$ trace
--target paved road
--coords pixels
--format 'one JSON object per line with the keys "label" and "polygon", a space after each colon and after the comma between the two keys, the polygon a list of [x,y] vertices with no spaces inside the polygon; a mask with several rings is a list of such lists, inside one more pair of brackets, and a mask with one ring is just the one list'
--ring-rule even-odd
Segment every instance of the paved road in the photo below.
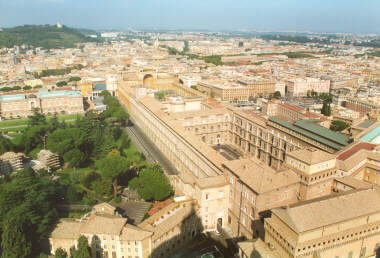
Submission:
{"label": "paved road", "polygon": [[161,165],[165,173],[169,175],[173,175],[178,174],[177,170],[172,164],[165,156],[155,145],[136,125],[126,127],[126,131],[135,145],[146,157],[148,162],[152,163],[156,162]]}

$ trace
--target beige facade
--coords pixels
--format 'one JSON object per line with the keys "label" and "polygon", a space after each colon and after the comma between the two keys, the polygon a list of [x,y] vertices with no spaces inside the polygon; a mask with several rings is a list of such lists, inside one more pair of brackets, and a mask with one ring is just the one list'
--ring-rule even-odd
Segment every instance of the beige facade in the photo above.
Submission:
{"label": "beige facade", "polygon": [[276,207],[291,204],[297,202],[299,194],[299,178],[292,170],[286,170],[278,172],[258,161],[254,159],[252,160],[236,160],[224,163],[225,170],[224,174],[230,185],[230,195],[228,211],[228,225],[235,236],[243,236],[248,239],[264,235],[263,234],[260,220],[262,220],[266,214],[262,213]]}
{"label": "beige facade", "polygon": [[121,217],[116,211],[116,208],[106,203],[99,204],[93,207],[93,211],[79,220],[71,219],[62,219],[49,237],[52,253],[57,249],[62,247],[69,255],[77,244],[77,239],[82,235],[87,236],[92,252],[92,256],[98,258],[130,258],[165,257],[191,240],[202,231],[201,221],[198,216],[198,212],[199,208],[195,201],[183,201],[170,204],[144,221],[140,224],[136,226],[129,224],[126,218]]}
{"label": "beige facade", "polygon": [[252,98],[259,97],[268,97],[276,91],[276,82],[268,80],[253,80],[249,81],[245,80],[238,80],[237,83],[225,83],[225,84],[217,82],[199,82],[196,87],[202,92],[204,92],[208,95],[219,99],[223,101],[237,102],[238,101],[247,101]]}
{"label": "beige facade", "polygon": [[346,192],[340,195],[334,195],[328,198],[320,199],[310,202],[301,203],[287,208],[278,208],[272,210],[272,217],[265,220],[265,242],[280,254],[280,257],[308,257],[312,258],[317,257],[325,258],[336,257],[374,257],[380,245],[380,190],[376,189]]}
{"label": "beige facade", "polygon": [[312,148],[298,150],[288,153],[285,164],[297,173],[301,180],[300,195],[300,199],[307,200],[327,195],[331,193],[333,188],[333,179],[339,176],[339,174],[337,174],[336,159],[334,155]]}
{"label": "beige facade", "polygon": [[22,153],[6,152],[0,156],[0,175],[5,174],[11,172],[20,170],[24,168],[24,161],[25,155]]}
{"label": "beige facade", "polygon": [[62,113],[73,114],[80,113],[84,113],[83,98],[78,92],[60,91],[50,92],[38,93],[37,95],[31,94],[27,95],[23,94],[13,95],[5,95],[0,97],[0,109],[1,117],[6,118],[26,117],[33,114],[33,109],[39,109],[41,113],[47,114]]}

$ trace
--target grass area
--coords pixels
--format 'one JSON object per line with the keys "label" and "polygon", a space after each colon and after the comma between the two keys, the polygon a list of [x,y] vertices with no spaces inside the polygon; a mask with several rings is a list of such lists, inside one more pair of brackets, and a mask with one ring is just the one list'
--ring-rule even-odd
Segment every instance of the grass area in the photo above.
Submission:
{"label": "grass area", "polygon": [[23,135],[22,137],[22,134],[16,134],[18,135],[14,135],[11,139],[11,142],[16,146],[17,146],[21,143]]}
{"label": "grass area", "polygon": [[[11,119],[13,120],[8,120],[0,121],[0,132],[17,132],[22,131],[22,128],[26,127],[28,122],[28,119]],[[59,115],[58,117],[59,121],[67,121],[74,120],[79,116],[83,116],[80,114],[70,114],[68,115]],[[47,116],[48,123],[52,118],[53,116]],[[6,128],[8,127],[17,127],[15,128]],[[70,123],[72,122],[67,122]]]}
{"label": "grass area", "polygon": [[0,132],[3,133],[7,133],[12,132],[14,133],[19,132],[23,132],[23,131],[26,126],[25,124],[25,126],[16,128],[0,128]]}

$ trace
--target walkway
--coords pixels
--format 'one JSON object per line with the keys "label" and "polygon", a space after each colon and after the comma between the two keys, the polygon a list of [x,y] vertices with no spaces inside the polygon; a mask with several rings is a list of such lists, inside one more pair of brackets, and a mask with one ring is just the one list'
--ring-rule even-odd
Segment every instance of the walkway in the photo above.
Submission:
{"label": "walkway", "polygon": [[126,131],[129,136],[138,149],[144,154],[148,162],[152,163],[156,162],[160,164],[167,175],[174,175],[178,174],[178,171],[166,157],[155,145],[140,129],[137,125],[133,124],[134,125],[126,127]]}

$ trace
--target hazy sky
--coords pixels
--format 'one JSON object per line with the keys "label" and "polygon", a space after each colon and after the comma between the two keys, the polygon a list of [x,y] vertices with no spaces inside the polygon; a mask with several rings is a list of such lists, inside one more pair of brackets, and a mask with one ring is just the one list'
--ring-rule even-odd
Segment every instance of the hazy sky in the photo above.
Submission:
{"label": "hazy sky", "polygon": [[380,33],[380,0],[191,0],[76,0],[0,0],[0,27],[7,27],[25,24],[53,24],[57,22],[74,27],[101,29],[124,29],[129,28],[144,29],[198,29],[221,30],[251,29],[262,30],[306,30],[322,32],[349,32]]}

